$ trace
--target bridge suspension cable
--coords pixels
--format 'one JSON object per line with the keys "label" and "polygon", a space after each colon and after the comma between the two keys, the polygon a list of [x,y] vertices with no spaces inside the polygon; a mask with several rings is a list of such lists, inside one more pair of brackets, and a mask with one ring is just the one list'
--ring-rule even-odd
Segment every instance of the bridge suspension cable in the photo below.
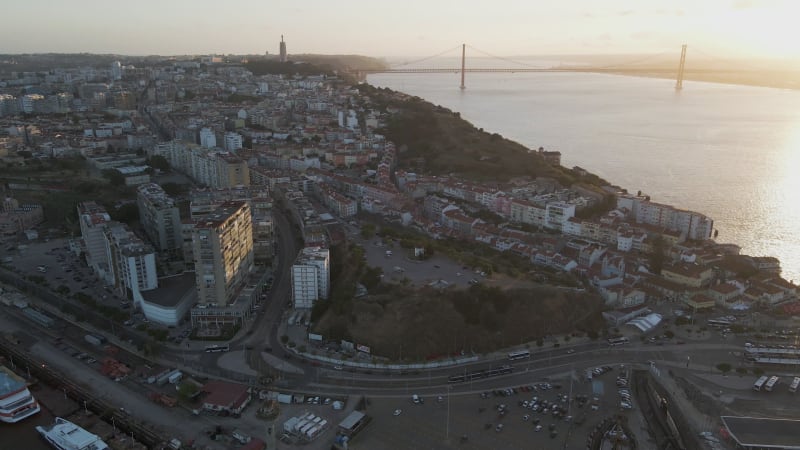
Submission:
{"label": "bridge suspension cable", "polygon": [[659,53],[642,57],[638,57],[635,59],[628,60],[623,62],[611,64],[604,66],[591,66],[592,68],[601,69],[607,69],[638,65],[646,61],[669,54],[673,54],[673,51],[664,51]]}
{"label": "bridge suspension cable", "polygon": [[466,46],[475,51],[489,57],[507,62],[531,68],[539,68],[541,67],[508,58],[495,55],[476,48],[468,44]]}
{"label": "bridge suspension cable", "polygon": [[461,45],[457,45],[457,46],[441,52],[434,55],[411,61],[393,65],[390,67],[402,67],[426,61],[431,59],[436,58],[453,51],[457,49],[461,48]]}

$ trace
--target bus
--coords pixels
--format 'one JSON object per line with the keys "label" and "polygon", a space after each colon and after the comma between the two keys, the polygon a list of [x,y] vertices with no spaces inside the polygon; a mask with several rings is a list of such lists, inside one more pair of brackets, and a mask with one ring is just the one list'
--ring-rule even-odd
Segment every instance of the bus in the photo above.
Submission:
{"label": "bus", "polygon": [[780,378],[776,376],[772,376],[767,382],[765,386],[765,390],[768,392],[771,392],[775,386],[775,385],[779,383]]}
{"label": "bus", "polygon": [[761,377],[757,379],[753,386],[753,390],[757,391],[761,391],[761,390],[770,377],[766,376],[761,376]]}
{"label": "bus", "polygon": [[615,346],[627,344],[629,343],[629,339],[626,337],[619,337],[615,338],[609,338],[607,343],[611,346]]}
{"label": "bus", "polygon": [[789,392],[794,393],[797,391],[798,387],[800,387],[800,377],[794,377],[792,382],[790,386],[789,387]]}
{"label": "bus", "polygon": [[229,351],[229,346],[227,345],[210,345],[205,348],[205,352],[211,353],[216,352],[225,352]]}
{"label": "bus", "polygon": [[531,355],[529,350],[518,350],[520,351],[516,351],[508,353],[508,359],[514,361],[512,360],[516,360],[530,358]]}

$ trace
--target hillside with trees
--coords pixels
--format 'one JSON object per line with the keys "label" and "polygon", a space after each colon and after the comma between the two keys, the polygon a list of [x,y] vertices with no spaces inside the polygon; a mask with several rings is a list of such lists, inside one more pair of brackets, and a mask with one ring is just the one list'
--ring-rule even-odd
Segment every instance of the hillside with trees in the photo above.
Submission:
{"label": "hillside with trees", "polygon": [[361,84],[358,89],[370,99],[370,107],[388,113],[385,127],[377,131],[384,135],[398,147],[398,167],[419,173],[438,175],[454,174],[464,178],[479,181],[503,181],[522,176],[553,178],[565,187],[578,183],[591,187],[597,187],[610,184],[595,175],[548,163],[535,151],[495,133],[491,133],[478,128],[461,118],[460,114],[441,106],[437,106],[418,97],[413,97],[384,88],[376,88],[367,84]]}

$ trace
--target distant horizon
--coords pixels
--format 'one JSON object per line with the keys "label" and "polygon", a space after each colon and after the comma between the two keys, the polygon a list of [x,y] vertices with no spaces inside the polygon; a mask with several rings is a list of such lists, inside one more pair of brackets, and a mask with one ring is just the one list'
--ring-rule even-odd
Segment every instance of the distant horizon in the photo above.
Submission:
{"label": "distant horizon", "polygon": [[232,0],[223,4],[210,0],[175,0],[170,2],[143,0],[122,11],[110,11],[106,1],[84,0],[78,3],[28,0],[4,7],[7,19],[0,31],[1,52],[10,54],[77,53],[129,55],[133,56],[222,54],[255,55],[276,53],[283,34],[289,54],[376,55],[383,57],[407,57],[432,55],[465,42],[497,55],[558,55],[653,54],[679,52],[681,43],[719,58],[761,57],[800,58],[800,28],[796,24],[797,2],[790,0],[669,0],[607,0],[600,3],[590,0],[575,0],[559,3],[526,2],[499,0],[494,2],[407,0],[402,5],[362,0],[345,0],[333,3],[321,0],[307,0],[301,7],[288,0]]}
{"label": "distant horizon", "polygon": [[[680,52],[678,49],[674,54],[666,53],[654,56],[642,53],[599,53],[593,54],[583,53],[499,55],[495,57],[477,54],[467,54],[467,60],[492,60],[496,58],[512,60],[521,59],[541,59],[545,60],[569,58],[588,60],[598,60],[618,58],[647,57],[650,65],[657,66],[674,63],[677,68]],[[702,64],[715,63],[725,64],[738,63],[746,63],[741,71],[776,70],[800,70],[800,60],[787,58],[771,57],[734,57],[721,59],[701,54],[697,56],[689,46],[687,59],[690,64],[694,61]],[[104,57],[137,58],[183,58],[192,59],[210,56],[251,58],[255,57],[278,58],[278,54],[236,53],[194,53],[172,54],[134,54],[112,53],[78,52],[31,52],[27,53],[0,53],[0,57],[12,58],[17,57],[31,57],[51,55],[56,56],[82,55]],[[460,50],[457,55],[442,55],[433,57],[421,55],[397,56],[375,56],[363,54],[304,53],[300,54],[287,54],[291,63],[292,57],[312,56],[335,57],[350,57],[354,56],[371,58],[389,63],[403,62],[407,61],[412,62],[418,59],[441,60],[448,59],[461,60]],[[751,66],[754,62],[773,65],[770,67],[757,67]],[[648,62],[643,62],[642,66],[647,66]]]}

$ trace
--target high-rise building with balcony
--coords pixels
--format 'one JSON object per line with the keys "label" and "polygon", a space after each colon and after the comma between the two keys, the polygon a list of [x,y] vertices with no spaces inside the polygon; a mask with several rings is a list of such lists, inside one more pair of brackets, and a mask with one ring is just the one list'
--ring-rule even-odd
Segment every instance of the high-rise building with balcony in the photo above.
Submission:
{"label": "high-rise building with balcony", "polygon": [[192,234],[192,240],[195,274],[200,306],[207,305],[228,306],[243,286],[248,274],[254,269],[252,223],[250,208],[246,202],[232,201],[223,204],[195,224]]}
{"label": "high-rise building with balcony", "polygon": [[173,199],[158,185],[154,183],[150,183],[139,186],[137,196],[137,202],[141,224],[150,240],[159,251],[180,253],[182,245],[182,227],[179,210]]}
{"label": "high-rise building with balcony", "polygon": [[298,309],[305,309],[312,308],[315,302],[320,299],[328,299],[330,280],[330,257],[329,250],[321,247],[306,247],[301,251],[292,267],[291,275],[292,285],[292,298],[294,307]]}
{"label": "high-rise building with balcony", "polygon": [[226,151],[233,152],[242,148],[243,146],[243,142],[242,135],[238,133],[234,132],[226,132],[224,136],[224,148]]}
{"label": "high-rise building with balcony", "polygon": [[104,236],[104,226],[111,221],[110,216],[104,208],[96,203],[91,201],[79,203],[77,209],[87,264],[99,277],[104,278],[108,268],[108,261],[106,249],[106,244]]}
{"label": "high-rise building with balcony", "polygon": [[155,252],[154,248],[140,239],[124,224],[116,222],[111,222],[105,225],[103,234],[105,241],[109,270],[107,278],[115,289],[124,294],[130,291],[136,301],[140,292],[156,289],[158,285]]}

